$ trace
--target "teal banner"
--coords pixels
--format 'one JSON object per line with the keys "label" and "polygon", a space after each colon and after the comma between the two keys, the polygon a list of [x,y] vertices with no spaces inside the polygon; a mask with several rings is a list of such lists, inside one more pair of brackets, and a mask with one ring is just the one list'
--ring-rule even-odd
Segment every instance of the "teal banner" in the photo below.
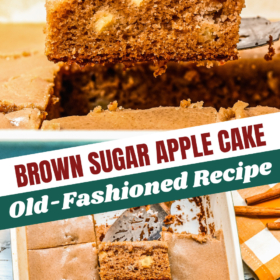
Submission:
{"label": "teal banner", "polygon": [[1,222],[0,230],[34,224],[92,214],[102,213],[115,210],[151,204],[216,193],[224,192],[278,182],[280,181],[280,150],[259,153],[182,166],[106,179],[59,187],[0,197]]}

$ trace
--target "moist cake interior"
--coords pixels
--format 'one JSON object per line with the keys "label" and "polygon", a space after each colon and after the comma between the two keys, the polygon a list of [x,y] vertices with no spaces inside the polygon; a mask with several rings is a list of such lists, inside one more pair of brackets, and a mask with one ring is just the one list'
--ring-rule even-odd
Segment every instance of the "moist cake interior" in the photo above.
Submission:
{"label": "moist cake interior", "polygon": [[[22,47],[13,48],[11,52],[7,52],[7,47],[1,45],[0,52],[2,70],[0,79],[1,111],[7,120],[14,115],[8,115],[15,111],[22,115],[28,111],[21,111],[25,108],[38,109],[42,114],[36,114],[35,124],[28,123],[27,128],[39,128],[47,112],[47,120],[55,120],[62,117],[87,116],[97,105],[106,110],[109,103],[117,99],[119,107],[135,109],[147,109],[159,107],[178,107],[181,101],[191,99],[193,103],[204,101],[204,107],[211,107],[216,109],[232,107],[239,99],[253,107],[260,105],[280,108],[280,47],[280,43],[274,43],[276,54],[271,61],[265,61],[264,57],[268,50],[268,46],[241,52],[239,61],[231,61],[222,66],[215,65],[210,69],[199,67],[192,62],[179,63],[171,62],[167,64],[167,72],[156,78],[152,75],[156,67],[151,64],[139,63],[126,70],[123,65],[119,64],[89,66],[81,67],[75,64],[69,65],[61,63],[57,64],[51,62],[43,55],[44,47],[44,36],[40,35],[43,27],[35,25],[25,26],[23,27],[29,31]],[[22,30],[21,25],[8,25],[8,34],[6,26],[0,26],[0,34],[7,38],[7,45],[14,45],[14,40]],[[0,128],[22,128],[21,124],[15,123],[13,119]],[[28,42],[32,42],[35,35],[40,39],[29,47]]]}
{"label": "moist cake interior", "polygon": [[240,13],[244,5],[244,0],[211,0],[197,1],[193,0],[183,1],[134,0],[114,1],[110,0],[102,1],[85,0],[81,1],[57,1],[47,0],[46,5],[47,12],[46,43],[46,54],[50,60],[57,61],[78,62],[79,64],[121,62],[133,63],[137,62],[194,61],[225,61],[237,59],[236,45],[239,37],[238,33],[240,21]]}
{"label": "moist cake interior", "polygon": [[125,108],[138,109],[147,109],[162,106],[179,106],[181,100],[190,99],[194,102],[204,101],[204,107],[213,107],[218,110],[222,107],[227,108],[232,106],[239,100],[249,103],[251,107],[260,105],[280,108],[280,67],[279,58],[267,63],[262,57],[255,59],[247,58],[234,62],[229,62],[222,66],[216,65],[210,69],[199,67],[192,63],[169,63],[166,73],[156,78],[153,76],[154,68],[151,64],[140,64],[130,69],[126,69],[121,65],[96,66],[92,67],[88,66],[81,68],[77,65],[67,66],[62,67],[58,75],[56,88],[61,89],[55,91],[60,98],[60,105],[59,114],[52,115],[63,117],[76,115],[81,116],[86,115],[97,106],[107,109],[109,103],[117,100],[119,105]]}

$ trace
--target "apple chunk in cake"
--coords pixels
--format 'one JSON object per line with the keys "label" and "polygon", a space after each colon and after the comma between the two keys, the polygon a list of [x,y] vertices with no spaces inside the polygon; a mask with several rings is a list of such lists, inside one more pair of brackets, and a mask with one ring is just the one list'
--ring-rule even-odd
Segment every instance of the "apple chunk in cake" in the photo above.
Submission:
{"label": "apple chunk in cake", "polygon": [[46,54],[51,61],[59,61],[76,62],[80,64],[110,63],[122,62],[127,64],[138,62],[151,61],[163,68],[167,61],[224,61],[238,59],[236,45],[239,40],[240,13],[244,5],[244,0],[181,0],[177,1],[171,0],[160,1],[156,0],[106,0],[102,1],[94,0],[47,0],[47,25]]}

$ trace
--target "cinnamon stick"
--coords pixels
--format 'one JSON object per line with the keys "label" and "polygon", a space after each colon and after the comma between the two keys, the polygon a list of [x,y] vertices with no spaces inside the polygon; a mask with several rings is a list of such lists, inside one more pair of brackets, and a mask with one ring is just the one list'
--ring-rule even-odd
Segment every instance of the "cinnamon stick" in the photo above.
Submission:
{"label": "cinnamon stick", "polygon": [[266,208],[262,207],[246,206],[235,206],[235,211],[236,215],[241,216],[267,216],[276,217],[280,217],[280,208]]}
{"label": "cinnamon stick", "polygon": [[248,205],[252,205],[263,202],[275,199],[280,197],[280,188],[278,189],[277,189],[263,193],[246,198],[245,200],[247,204]]}
{"label": "cinnamon stick", "polygon": [[267,228],[271,230],[280,230],[280,222],[275,222],[271,223],[267,223]]}

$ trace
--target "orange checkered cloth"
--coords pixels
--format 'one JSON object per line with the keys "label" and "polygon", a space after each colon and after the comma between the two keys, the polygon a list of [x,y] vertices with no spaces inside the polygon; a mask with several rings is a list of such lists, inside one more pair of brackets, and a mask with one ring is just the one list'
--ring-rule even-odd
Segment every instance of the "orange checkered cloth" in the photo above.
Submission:
{"label": "orange checkered cloth", "polygon": [[[280,279],[280,230],[268,230],[265,225],[269,222],[280,222],[280,218],[240,217],[236,217],[242,256],[244,261],[256,274],[260,280],[273,280]],[[280,183],[267,185],[232,192],[235,206],[246,206],[245,198],[258,194],[271,191],[271,190],[280,188]],[[280,198],[258,204],[255,206],[279,208],[280,206]]]}

